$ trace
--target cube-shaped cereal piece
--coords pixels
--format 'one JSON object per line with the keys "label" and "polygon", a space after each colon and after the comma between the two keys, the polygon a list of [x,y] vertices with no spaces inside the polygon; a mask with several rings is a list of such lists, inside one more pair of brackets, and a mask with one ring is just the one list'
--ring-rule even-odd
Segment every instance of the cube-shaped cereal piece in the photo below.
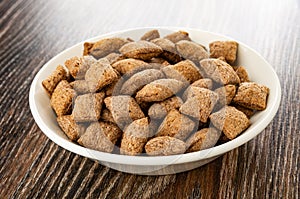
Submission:
{"label": "cube-shaped cereal piece", "polygon": [[190,36],[189,38],[189,33],[184,31],[179,31],[172,33],[165,36],[164,38],[169,40],[174,43],[176,43],[182,40],[192,41],[191,40]]}
{"label": "cube-shaped cereal piece", "polygon": [[76,92],[76,93],[81,94],[89,93],[89,89],[87,81],[83,80],[76,80],[71,82],[70,83],[70,84],[72,87]]}
{"label": "cube-shaped cereal piece", "polygon": [[263,85],[257,83],[251,82],[242,82],[239,87],[236,95],[233,99],[233,102],[237,104],[250,109],[259,110],[264,110],[266,107],[267,103],[267,99],[269,92],[269,88]]}
{"label": "cube-shaped cereal piece", "polygon": [[174,43],[167,39],[163,38],[158,38],[151,41],[151,42],[159,46],[163,49],[163,53],[161,54],[161,58],[162,57],[169,61],[169,62],[174,64],[182,60],[182,59],[179,54],[178,54]]}
{"label": "cube-shaped cereal piece", "polygon": [[208,76],[208,77],[219,83],[224,85],[229,84],[239,84],[240,82],[240,80],[238,76],[234,70],[230,65],[225,62],[218,59],[204,59],[200,61],[201,68],[202,67]]}
{"label": "cube-shaped cereal piece", "polygon": [[98,93],[92,93],[81,95],[76,98],[74,108],[72,114],[73,115],[76,122],[84,122],[97,121],[99,120],[103,102],[104,96],[106,95],[102,92]]}
{"label": "cube-shaped cereal piece", "polygon": [[151,102],[155,102],[162,101],[174,95],[180,91],[184,87],[184,83],[180,81],[173,79],[160,79],[152,82],[143,87],[140,91],[137,92],[136,97],[137,101]]}
{"label": "cube-shaped cereal piece", "polygon": [[65,61],[65,65],[68,69],[70,72],[70,73],[74,79],[84,79],[86,71],[87,71],[92,64],[96,63],[97,60],[91,56],[78,57],[76,56]]}
{"label": "cube-shaped cereal piece", "polygon": [[192,61],[188,60],[184,60],[186,61],[182,61],[174,65],[170,65],[165,67],[162,69],[168,78],[175,79],[190,84],[201,78],[203,78],[202,77],[199,70],[195,64]]}
{"label": "cube-shaped cereal piece", "polygon": [[122,77],[118,71],[114,69],[114,71],[117,75],[117,78],[112,82],[108,85],[103,88],[102,89],[101,91],[105,92],[106,97],[107,96],[118,95],[120,92],[120,90],[125,80],[126,79]]}
{"label": "cube-shaped cereal piece", "polygon": [[131,95],[135,94],[136,91],[140,89],[147,84],[148,84],[158,79],[161,79],[165,77],[164,73],[162,71],[154,69],[148,69],[137,73],[130,77],[123,85],[121,91],[122,94]]}
{"label": "cube-shaped cereal piece", "polygon": [[84,134],[85,130],[85,126],[81,124],[77,124],[74,119],[72,115],[65,115],[57,117],[57,121],[60,127],[67,136],[67,137],[73,141],[77,141],[80,137],[80,136]]}
{"label": "cube-shaped cereal piece", "polygon": [[211,90],[213,86],[213,81],[211,79],[207,78],[202,78],[204,79],[200,79],[191,84],[191,86],[199,87],[204,88]]}
{"label": "cube-shaped cereal piece", "polygon": [[191,41],[189,41],[183,40],[185,41],[180,41],[177,43],[176,44],[176,48],[180,56],[181,56],[186,59],[193,61],[194,63],[198,65],[201,60],[204,59],[209,58],[209,55],[207,51],[201,45]]}
{"label": "cube-shaped cereal piece", "polygon": [[131,97],[127,95],[119,95],[117,96],[105,97],[104,102],[107,108],[110,111],[112,115],[114,120],[118,126],[122,128],[126,125],[131,123],[133,121],[139,119],[146,117],[145,116],[143,112],[135,100]]}
{"label": "cube-shaped cereal piece", "polygon": [[112,152],[117,141],[122,135],[122,131],[114,124],[106,122],[92,122],[86,130],[86,132],[79,138],[78,143],[88,148],[100,151],[105,152],[111,153]]}
{"label": "cube-shaped cereal piece", "polygon": [[225,106],[225,107],[218,111],[210,115],[210,119],[214,126],[220,130],[222,130],[225,135],[230,139],[233,139],[246,129],[247,129],[250,124],[250,121],[244,113],[231,106]]}
{"label": "cube-shaped cereal piece", "polygon": [[76,95],[76,93],[72,88],[69,83],[65,80],[61,80],[63,81],[59,82],[54,91],[51,97],[50,102],[51,105],[58,117],[59,116],[65,115],[71,112],[73,99]]}
{"label": "cube-shaped cereal piece", "polygon": [[224,57],[229,64],[233,64],[236,59],[237,51],[238,47],[238,43],[234,41],[216,41],[209,44],[210,52],[210,57],[215,58]]}
{"label": "cube-shaped cereal piece", "polygon": [[68,79],[68,75],[66,70],[65,70],[63,66],[59,65],[58,65],[54,72],[44,80],[42,82],[43,87],[44,87],[47,92],[48,95],[51,96],[58,83],[63,80],[67,80]]}
{"label": "cube-shaped cereal piece", "polygon": [[233,85],[227,84],[229,85],[226,85],[222,87],[216,89],[213,91],[217,93],[219,97],[219,102],[218,100],[219,105],[223,106],[226,105],[230,104],[232,100],[236,93],[236,87],[237,86]]}
{"label": "cube-shaped cereal piece", "polygon": [[72,75],[72,77],[76,78],[78,72],[81,65],[82,65],[83,59],[84,58],[80,57],[74,56],[76,57],[73,57],[65,61],[65,65],[68,69],[69,70],[71,75]]}
{"label": "cube-shaped cereal piece", "polygon": [[173,109],[179,109],[183,102],[178,96],[174,96],[174,97],[169,98],[161,102],[155,103],[152,105],[151,106],[148,111],[148,114],[151,119],[159,119],[164,118],[167,114],[167,113]]}
{"label": "cube-shaped cereal piece", "polygon": [[105,87],[105,86],[110,84],[118,79],[118,76],[115,71],[111,66],[107,59],[104,58],[104,59],[99,60],[88,69],[85,75],[85,79],[88,83],[89,88],[90,92],[95,92]]}
{"label": "cube-shaped cereal piece", "polygon": [[194,133],[186,142],[187,148],[188,146],[187,152],[193,152],[202,150],[213,147],[216,144],[220,137],[221,133],[221,131],[214,128],[204,128]]}
{"label": "cube-shaped cereal piece", "polygon": [[151,41],[152,40],[160,37],[159,31],[156,29],[152,30],[151,30],[145,33],[140,39],[141,40]]}
{"label": "cube-shaped cereal piece", "polygon": [[83,55],[91,55],[97,59],[103,58],[104,57],[111,53],[116,52],[124,45],[130,42],[126,39],[114,37],[112,38],[108,38],[102,39],[94,43],[86,42],[84,44],[84,50]]}
{"label": "cube-shaped cereal piece", "polygon": [[236,73],[239,77],[241,82],[250,82],[250,80],[247,72],[245,68],[246,67],[240,66],[238,67],[237,67],[235,71],[236,71]]}
{"label": "cube-shaped cereal piece", "polygon": [[186,148],[185,142],[176,138],[167,136],[162,136],[160,137],[156,137],[148,141],[145,146],[145,150],[148,155],[153,156],[164,156],[171,155],[182,154],[185,152]]}
{"label": "cube-shaped cereal piece", "polygon": [[121,75],[128,74],[132,74],[132,72],[140,68],[144,68],[148,67],[150,68],[149,64],[141,60],[134,59],[130,58],[126,59],[124,59],[116,62],[113,64],[112,65],[113,68],[118,71]]}
{"label": "cube-shaped cereal piece", "polygon": [[126,155],[137,155],[142,153],[149,136],[149,123],[147,118],[143,118],[134,121],[126,127],[121,142],[120,153]]}
{"label": "cube-shaped cereal piece", "polygon": [[212,80],[208,78],[203,78],[205,79],[200,79],[191,84],[184,92],[182,95],[182,99],[185,101],[186,101],[188,97],[193,95],[194,91],[194,87],[205,88],[211,90],[213,85],[213,81]]}
{"label": "cube-shaped cereal piece", "polygon": [[167,136],[174,137],[181,140],[185,140],[189,135],[195,128],[197,126],[195,122],[179,112],[178,110],[174,109],[167,114],[167,115],[158,129],[156,137],[157,136]]}
{"label": "cube-shaped cereal piece", "polygon": [[191,94],[189,93],[187,99],[184,104],[179,108],[180,112],[186,115],[190,116],[199,120],[204,123],[206,123],[208,118],[214,107],[214,106],[218,100],[218,95],[214,92],[210,90],[203,88],[193,87],[193,93]]}
{"label": "cube-shaped cereal piece", "polygon": [[149,60],[154,57],[156,57],[162,53],[163,52],[162,48],[158,46],[153,43],[147,41],[141,40],[136,42],[131,42],[121,47],[119,51],[125,56],[129,58],[139,59],[144,60]]}

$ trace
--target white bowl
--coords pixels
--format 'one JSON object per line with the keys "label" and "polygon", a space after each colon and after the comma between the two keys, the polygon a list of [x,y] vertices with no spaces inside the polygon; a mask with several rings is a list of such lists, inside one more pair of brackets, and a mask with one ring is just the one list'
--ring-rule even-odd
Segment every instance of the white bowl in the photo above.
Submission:
{"label": "white bowl", "polygon": [[[83,42],[75,45],[57,55],[45,64],[40,70],[35,77],[30,88],[29,101],[31,111],[34,118],[40,129],[54,142],[60,146],[72,152],[98,161],[102,164],[117,170],[130,173],[146,175],[160,175],[177,173],[193,169],[203,165],[215,159],[221,155],[249,141],[261,132],[268,125],[275,115],[279,107],[281,96],[281,91],[279,79],[271,66],[265,60],[265,59],[252,49],[244,44],[237,41],[239,43],[237,63],[246,67],[251,80],[269,87],[270,93],[268,100],[267,108],[263,111],[256,113],[251,119],[252,125],[242,134],[233,140],[221,145],[206,150],[180,155],[149,157],[120,155],[101,152],[85,148],[70,141],[68,139],[58,126],[55,114],[50,106],[50,100],[42,86],[42,81],[55,69],[58,64],[63,64],[66,59],[75,56],[81,56],[83,49]],[[193,40],[202,44],[207,47],[210,42],[217,40],[233,40],[233,39],[217,34],[205,31],[186,28],[170,27],[151,27],[147,28],[140,28],[127,30],[106,34],[93,38],[87,41],[96,41],[103,38],[115,36],[127,38],[128,37],[137,40],[147,31],[153,29],[158,29],[162,36],[178,30],[184,30],[188,32]]]}

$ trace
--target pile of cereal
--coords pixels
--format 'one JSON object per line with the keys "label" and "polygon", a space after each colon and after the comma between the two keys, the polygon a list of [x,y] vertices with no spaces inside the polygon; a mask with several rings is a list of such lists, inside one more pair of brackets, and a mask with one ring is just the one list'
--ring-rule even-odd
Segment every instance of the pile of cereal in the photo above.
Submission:
{"label": "pile of cereal", "polygon": [[145,154],[150,156],[179,154],[198,151],[212,147],[219,143],[223,143],[235,138],[249,127],[250,123],[249,119],[255,112],[265,109],[270,88],[250,81],[245,66],[235,66],[237,55],[238,43],[231,41],[216,41],[209,43],[209,53],[204,46],[193,41],[187,32],[180,31],[161,37],[157,30],[151,30],[143,35],[139,41],[121,38],[108,38],[92,43],[84,43],[83,57],[73,57],[65,61],[64,66],[60,65],[55,70],[42,84],[49,95],[52,108],[56,114],[58,124],[70,140],[88,148],[104,152],[128,155],[138,155]]}

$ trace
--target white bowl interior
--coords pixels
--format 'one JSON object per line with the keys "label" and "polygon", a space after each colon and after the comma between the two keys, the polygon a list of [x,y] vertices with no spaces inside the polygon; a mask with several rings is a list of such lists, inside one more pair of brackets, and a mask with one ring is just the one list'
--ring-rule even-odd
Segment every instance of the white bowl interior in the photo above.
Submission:
{"label": "white bowl interior", "polygon": [[[56,116],[51,107],[49,98],[41,84],[46,77],[53,72],[58,64],[64,64],[65,60],[74,56],[81,56],[83,49],[83,42],[73,46],[57,55],[44,65],[35,77],[31,86],[29,100],[31,111],[36,122],[41,130],[54,142],[60,146],[70,151],[83,156],[99,161],[103,164],[115,169],[131,173],[145,174],[149,175],[154,174],[166,174],[175,173],[192,169],[211,161],[222,154],[231,150],[247,142],[258,134],[268,125],[275,115],[278,109],[280,103],[281,93],[280,83],[278,78],[272,67],[256,52],[239,41],[238,56],[237,64],[246,67],[251,80],[269,87],[270,91],[267,108],[263,111],[256,113],[251,119],[252,125],[242,134],[233,140],[221,145],[205,150],[197,152],[180,155],[161,157],[145,157],[139,156],[135,157],[122,155],[105,153],[85,148],[69,141],[56,122]],[[191,38],[195,41],[207,47],[210,42],[217,40],[233,40],[233,39],[217,34],[204,31],[186,28],[180,28],[168,27],[160,28],[154,27],[160,31],[161,37],[174,31],[183,30],[189,32]],[[102,38],[117,36],[118,37],[129,37],[133,39],[138,40],[147,30],[154,29],[152,26],[148,28],[139,28],[112,33],[93,38],[87,41],[96,41]]]}

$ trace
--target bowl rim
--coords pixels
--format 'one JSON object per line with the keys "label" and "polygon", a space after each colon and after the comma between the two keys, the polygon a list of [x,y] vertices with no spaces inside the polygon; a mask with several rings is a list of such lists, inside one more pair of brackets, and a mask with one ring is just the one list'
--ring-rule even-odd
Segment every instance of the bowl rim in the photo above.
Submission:
{"label": "bowl rim", "polygon": [[[193,28],[183,27],[157,26],[151,27],[140,27],[111,32],[94,37],[78,43],[64,50],[56,55],[43,65],[35,76],[31,84],[29,95],[29,103],[31,112],[36,123],[42,132],[51,140],[63,148],[76,154],[100,161],[111,163],[129,165],[146,165],[151,166],[177,164],[198,161],[219,156],[227,152],[244,144],[262,132],[268,125],[275,116],[279,107],[281,99],[281,88],[279,79],[274,69],[259,53],[244,43],[221,34],[203,30]],[[59,57],[63,54],[76,46],[81,45],[85,42],[92,41],[102,38],[132,31],[147,30],[151,29],[166,30],[176,31],[181,30],[189,32],[191,31],[196,32],[200,32],[224,38],[225,39],[237,41],[241,45],[253,52],[267,65],[276,81],[274,82],[276,90],[271,90],[275,96],[275,102],[267,106],[267,114],[251,130],[247,130],[247,132],[240,135],[236,138],[223,144],[207,149],[195,152],[176,155],[164,156],[132,156],[117,154],[107,153],[86,148],[70,141],[60,136],[51,130],[38,114],[37,107],[34,97],[36,93],[35,88],[38,83],[38,78],[42,73],[51,63],[51,62]]]}

